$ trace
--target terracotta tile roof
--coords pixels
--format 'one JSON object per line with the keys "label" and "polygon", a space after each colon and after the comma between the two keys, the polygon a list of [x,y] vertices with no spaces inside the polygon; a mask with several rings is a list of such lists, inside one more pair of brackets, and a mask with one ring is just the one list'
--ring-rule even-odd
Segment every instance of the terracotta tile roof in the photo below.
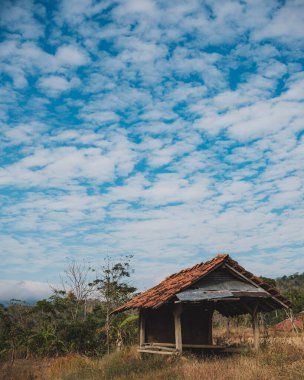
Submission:
{"label": "terracotta tile roof", "polygon": [[152,288],[141,293],[123,305],[114,310],[113,313],[121,312],[129,309],[142,308],[157,308],[172,298],[178,293],[184,290],[204,276],[214,269],[226,263],[227,264],[245,277],[264,289],[274,297],[280,301],[286,306],[290,306],[290,302],[283,297],[277,290],[240,266],[236,261],[232,260],[228,254],[218,254],[212,259],[204,263],[198,264],[190,268],[185,269],[168,277],[160,283]]}
{"label": "terracotta tile roof", "polygon": [[304,324],[302,320],[300,319],[295,319],[292,321],[289,319],[285,319],[287,320],[282,321],[274,326],[276,330],[292,331],[295,328],[299,329],[303,329],[304,328]]}

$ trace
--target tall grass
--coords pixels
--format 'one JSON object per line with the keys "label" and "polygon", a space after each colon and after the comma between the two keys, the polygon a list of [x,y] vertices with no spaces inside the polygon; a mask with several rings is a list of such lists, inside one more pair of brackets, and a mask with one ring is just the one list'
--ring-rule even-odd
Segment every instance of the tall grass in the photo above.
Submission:
{"label": "tall grass", "polygon": [[6,365],[2,367],[2,379],[11,380],[87,380],[188,380],[208,379],[229,380],[304,380],[304,348],[303,341],[299,340],[296,342],[289,338],[275,338],[257,353],[252,351],[242,354],[223,357],[194,357],[170,358],[159,356],[149,356],[141,360],[135,348],[125,350],[107,355],[99,359],[88,358],[80,355],[70,355],[54,359],[37,362],[33,361],[31,369],[29,361],[21,363],[17,361],[13,366]]}
{"label": "tall grass", "polygon": [[[107,355],[100,359],[91,359],[79,356],[70,356],[62,358],[58,358],[45,372],[45,379],[76,380],[90,379],[91,380],[99,379],[101,380],[105,379],[109,380],[114,379],[141,379],[150,374],[152,379],[152,374],[153,374],[172,369],[173,361],[169,362],[158,356],[154,356],[143,360],[140,360],[135,348],[124,350],[124,351],[114,353]],[[161,379],[164,377],[157,377]],[[169,379],[174,377],[168,377]]]}

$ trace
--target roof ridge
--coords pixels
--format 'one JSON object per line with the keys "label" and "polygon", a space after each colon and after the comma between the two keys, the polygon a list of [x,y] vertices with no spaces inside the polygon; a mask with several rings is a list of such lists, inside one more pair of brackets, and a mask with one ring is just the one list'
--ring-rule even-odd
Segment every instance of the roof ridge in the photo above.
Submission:
{"label": "roof ridge", "polygon": [[219,259],[226,259],[230,258],[229,254],[223,253],[219,253],[221,254],[218,254],[211,259],[207,260],[206,262],[202,262],[198,263],[191,267],[186,268],[179,271],[164,278],[166,279],[162,280],[165,281],[169,279],[171,279],[181,274],[186,273],[190,271],[194,270],[200,267],[205,265],[209,265],[212,261]]}

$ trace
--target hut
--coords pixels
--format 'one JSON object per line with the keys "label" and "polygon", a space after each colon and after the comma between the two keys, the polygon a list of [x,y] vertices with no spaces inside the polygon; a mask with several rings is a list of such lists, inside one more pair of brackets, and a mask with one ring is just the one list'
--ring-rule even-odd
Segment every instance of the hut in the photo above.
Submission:
{"label": "hut", "polygon": [[140,321],[140,333],[139,352],[168,354],[179,353],[188,349],[209,349],[224,348],[214,346],[212,338],[212,318],[215,310],[227,317],[240,315],[249,313],[252,317],[255,349],[259,346],[259,333],[257,317],[257,312],[267,312],[278,309],[288,309],[292,304],[281,295],[277,289],[243,268],[227,254],[220,254],[205,263],[201,263],[172,275],[154,287],[136,296],[125,304],[117,308],[113,313],[121,312],[132,309],[139,309]]}

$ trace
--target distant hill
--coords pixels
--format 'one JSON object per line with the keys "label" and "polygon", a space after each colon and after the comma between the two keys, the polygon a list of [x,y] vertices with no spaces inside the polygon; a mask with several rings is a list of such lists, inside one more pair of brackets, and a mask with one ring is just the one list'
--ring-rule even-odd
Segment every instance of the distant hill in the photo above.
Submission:
{"label": "distant hill", "polygon": [[304,310],[304,273],[300,274],[301,273],[297,273],[287,276],[283,276],[276,279],[276,284],[279,290],[293,303],[294,307],[293,309],[295,313],[300,312]]}
{"label": "distant hill", "polygon": [[22,300],[18,300],[14,299],[8,300],[1,300],[0,298],[0,305],[7,306],[11,303],[15,302],[16,303],[24,303],[30,305],[34,305],[39,300],[32,298],[28,298],[30,299]]}

